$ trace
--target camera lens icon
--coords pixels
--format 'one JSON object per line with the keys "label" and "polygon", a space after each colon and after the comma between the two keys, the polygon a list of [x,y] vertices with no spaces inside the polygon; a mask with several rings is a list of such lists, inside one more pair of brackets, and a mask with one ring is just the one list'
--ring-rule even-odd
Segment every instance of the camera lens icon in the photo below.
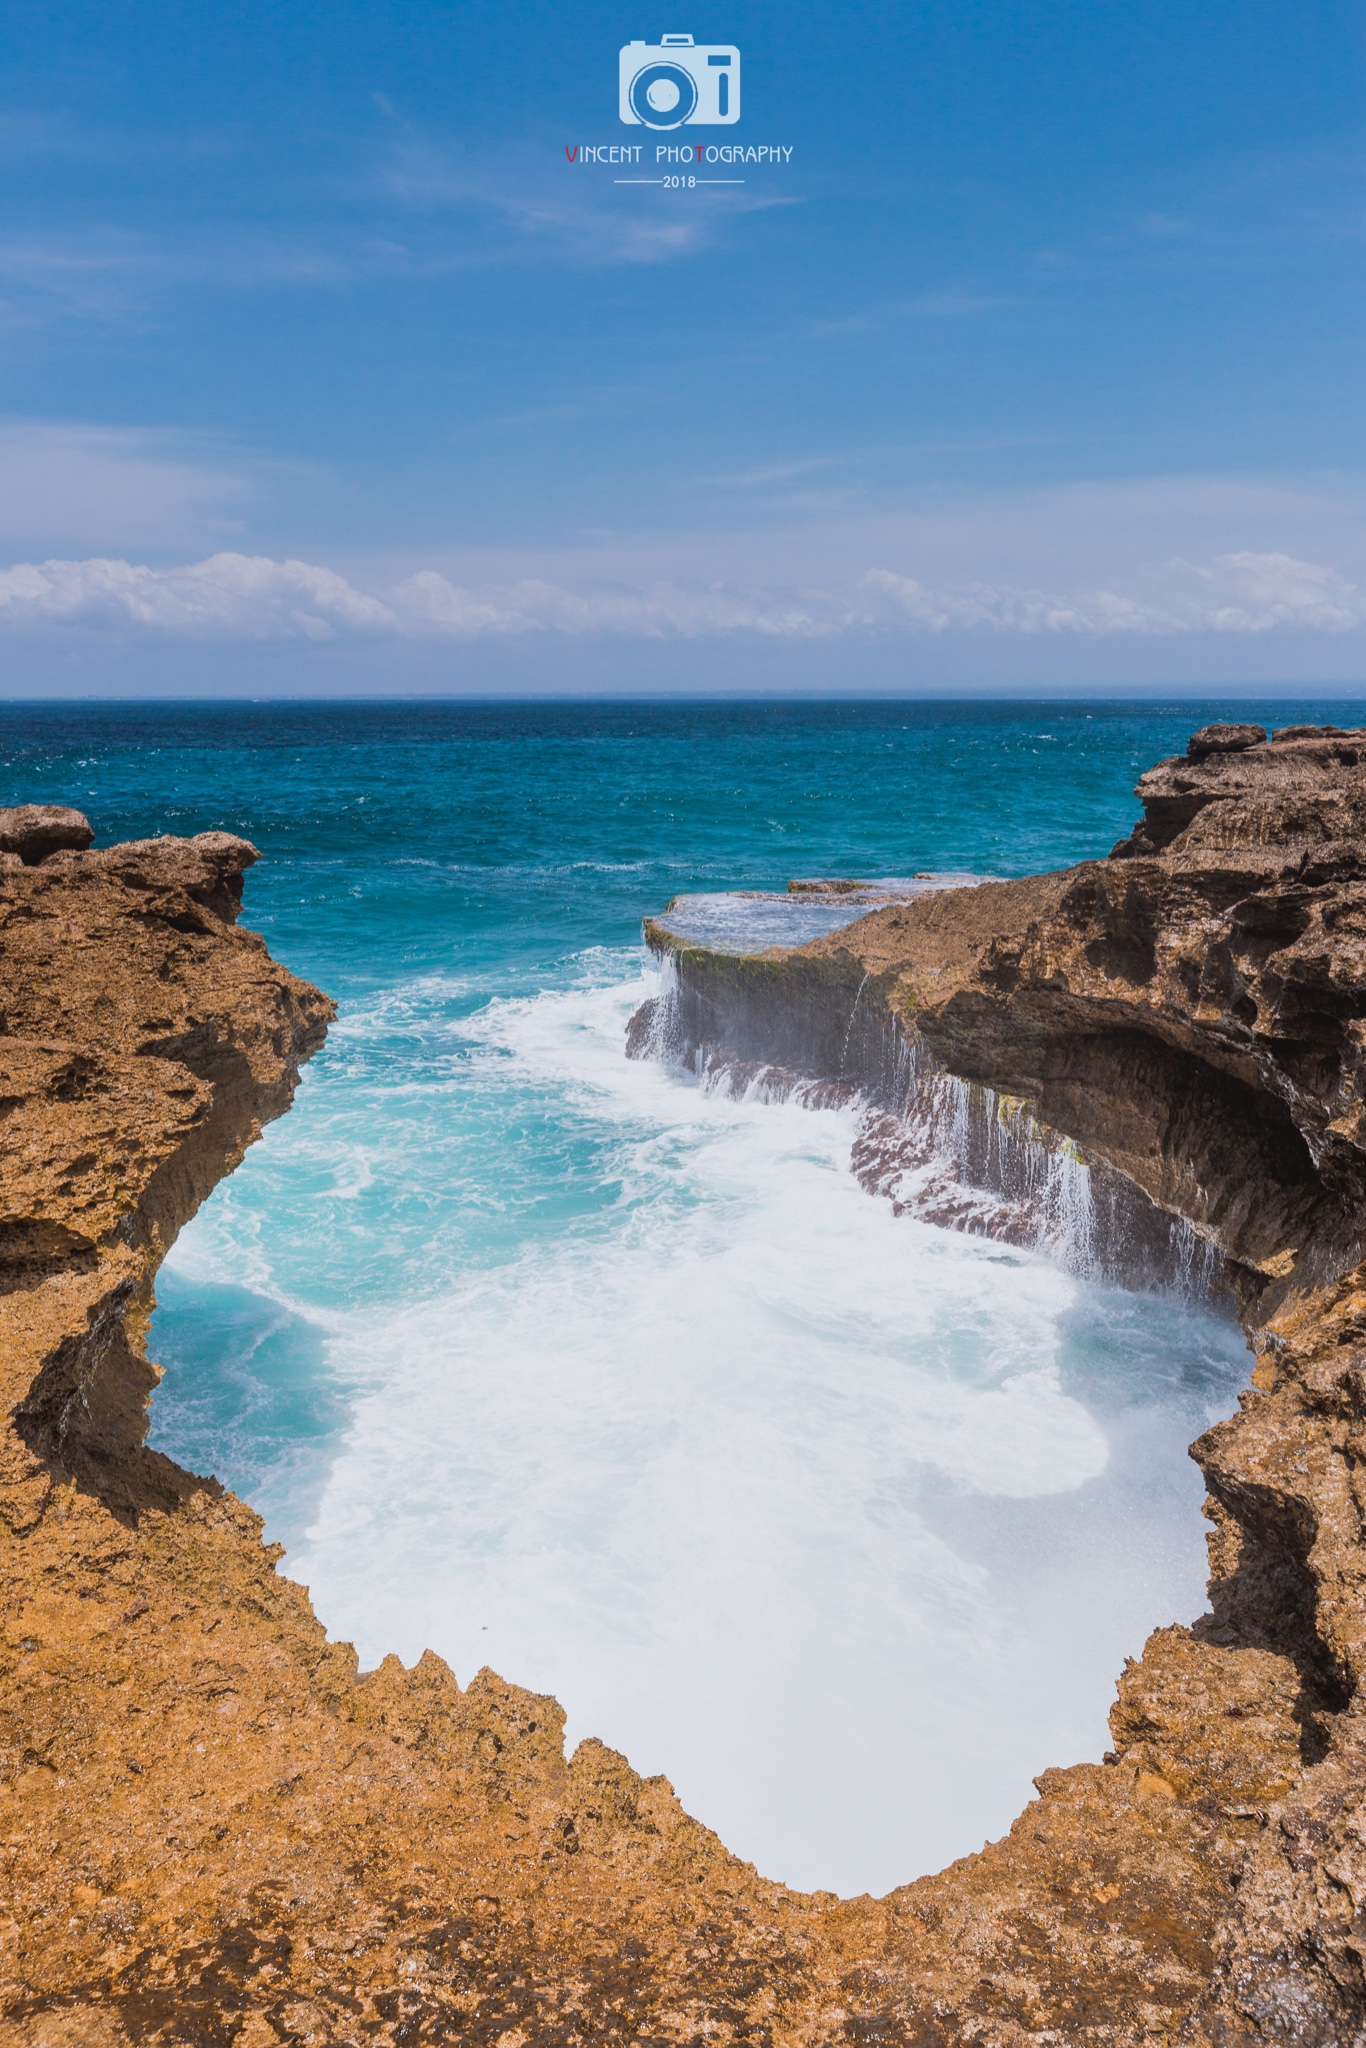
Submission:
{"label": "camera lens icon", "polygon": [[626,125],[644,125],[658,131],[675,129],[683,125],[733,125],[740,119],[740,51],[736,45],[697,45],[690,34],[666,34],[655,44],[636,39],[619,49],[619,117]]}
{"label": "camera lens icon", "polygon": [[698,98],[697,84],[690,72],[677,63],[656,62],[644,66],[631,81],[628,94],[631,110],[642,124],[659,129],[670,129],[686,123],[696,109]]}

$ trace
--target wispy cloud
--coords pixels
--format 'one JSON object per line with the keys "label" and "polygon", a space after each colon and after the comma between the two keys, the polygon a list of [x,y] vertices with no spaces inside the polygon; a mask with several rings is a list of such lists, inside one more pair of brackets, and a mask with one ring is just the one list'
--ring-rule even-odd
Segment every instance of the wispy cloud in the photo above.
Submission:
{"label": "wispy cloud", "polygon": [[656,265],[698,254],[721,240],[739,215],[790,202],[776,195],[715,193],[687,212],[659,213],[655,191],[628,193],[569,166],[512,158],[495,172],[462,165],[458,157],[423,144],[406,144],[388,162],[355,212],[325,228],[202,223],[190,234],[174,228],[124,230],[95,223],[0,236],[0,336],[19,337],[71,325],[144,326],[159,319],[187,286],[229,293],[287,290],[335,291],[399,280],[437,279],[450,273],[532,259],[573,268]]}
{"label": "wispy cloud", "polygon": [[794,203],[789,196],[755,187],[699,193],[687,212],[658,213],[654,191],[625,193],[603,171],[553,156],[548,166],[540,150],[506,153],[495,170],[467,162],[459,152],[441,143],[405,137],[378,177],[382,196],[409,213],[428,216],[449,214],[512,231],[515,240],[481,252],[502,260],[533,246],[542,257],[571,264],[656,264],[695,253],[716,243],[736,217]]}
{"label": "wispy cloud", "polygon": [[159,547],[240,535],[242,522],[273,466],[232,456],[193,437],[75,423],[0,422],[0,541],[13,547],[90,545]]}
{"label": "wispy cloud", "polygon": [[123,231],[96,229],[12,235],[0,241],[0,325],[11,330],[46,325],[55,318],[95,323],[125,318],[139,304],[154,258],[144,236]]}

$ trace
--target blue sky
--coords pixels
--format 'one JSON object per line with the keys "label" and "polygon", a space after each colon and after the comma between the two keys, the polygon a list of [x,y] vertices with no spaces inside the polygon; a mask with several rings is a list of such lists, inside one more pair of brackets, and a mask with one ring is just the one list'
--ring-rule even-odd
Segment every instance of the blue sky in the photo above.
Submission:
{"label": "blue sky", "polygon": [[[1363,24],[1357,5],[958,0],[896,6],[726,5],[656,14],[633,5],[87,4],[12,8],[2,48],[0,284],[0,653],[12,690],[1060,689],[1360,684],[1366,677],[1366,463],[1362,452]],[[617,118],[618,46],[673,30],[741,48],[740,124],[655,135]],[[566,145],[683,141],[791,148],[790,163],[734,166],[743,186],[618,186],[619,169],[567,161]]]}

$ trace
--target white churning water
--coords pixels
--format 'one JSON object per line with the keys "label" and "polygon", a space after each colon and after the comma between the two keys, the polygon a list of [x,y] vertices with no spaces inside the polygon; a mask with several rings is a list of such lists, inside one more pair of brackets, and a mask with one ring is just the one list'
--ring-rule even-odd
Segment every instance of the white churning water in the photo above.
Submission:
{"label": "white churning water", "polygon": [[[676,1069],[622,1057],[624,1023],[658,980],[618,957],[594,959],[578,987],[448,1014],[440,989],[409,989],[404,1024],[438,1052],[408,1080],[317,1077],[172,1254],[174,1285],[230,1282],[285,1304],[312,1332],[345,1415],[286,1569],[307,1583],[331,1633],[355,1640],[364,1662],[436,1648],[464,1682],[482,1663],[565,1704],[571,1740],[594,1733],[673,1782],[687,1807],[766,1874],[805,1887],[882,1891],[1003,1833],[1043,1767],[1101,1755],[1115,1674],[1154,1624],[1196,1615],[1204,1603],[1199,1481],[1184,1446],[1232,1398],[1248,1364],[1236,1330],[1203,1310],[1084,1283],[1037,1256],[898,1216],[849,1174],[855,1112],[730,1099]],[[324,1265],[349,1227],[347,1207],[395,1177],[395,1255],[407,1276],[398,1299],[364,1282],[309,1288],[280,1216],[282,1187],[327,1181],[326,1161],[340,1178],[310,1208]],[[337,1027],[338,1072],[396,1026],[392,1001]],[[184,1454],[172,1400],[160,1441]]]}

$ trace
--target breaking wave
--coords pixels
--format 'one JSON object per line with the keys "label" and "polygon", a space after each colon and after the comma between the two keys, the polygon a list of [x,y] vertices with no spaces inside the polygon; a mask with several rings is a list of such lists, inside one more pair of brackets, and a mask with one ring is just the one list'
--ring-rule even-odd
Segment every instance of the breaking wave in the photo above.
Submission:
{"label": "breaking wave", "polygon": [[[583,957],[575,985],[470,1005],[451,982],[415,981],[344,1017],[288,1120],[274,1127],[175,1247],[166,1285],[184,1313],[264,1303],[278,1382],[201,1340],[193,1373],[162,1330],[153,1347],[171,1366],[156,1408],[159,1446],[248,1487],[333,1634],[354,1639],[365,1663],[434,1647],[465,1682],[482,1663],[565,1703],[572,1739],[594,1733],[672,1780],[688,1808],[767,1874],[806,1887],[881,1891],[1003,1832],[1043,1767],[1103,1752],[1114,1674],[1154,1624],[1197,1614],[1204,1603],[1199,1481],[1183,1447],[1231,1399],[1248,1363],[1236,1330],[1196,1305],[1102,1287],[1039,1238],[1011,1245],[934,1226],[912,1183],[938,1169],[902,1161],[894,1200],[871,1201],[850,1170],[870,1124],[852,1090],[794,1089],[762,1070],[720,1078],[622,1056],[626,1021],[660,985],[634,954]],[[1085,1239],[1085,1188],[1064,1162],[1053,1206],[1068,1243]],[[223,1457],[227,1356],[254,1404]]]}

